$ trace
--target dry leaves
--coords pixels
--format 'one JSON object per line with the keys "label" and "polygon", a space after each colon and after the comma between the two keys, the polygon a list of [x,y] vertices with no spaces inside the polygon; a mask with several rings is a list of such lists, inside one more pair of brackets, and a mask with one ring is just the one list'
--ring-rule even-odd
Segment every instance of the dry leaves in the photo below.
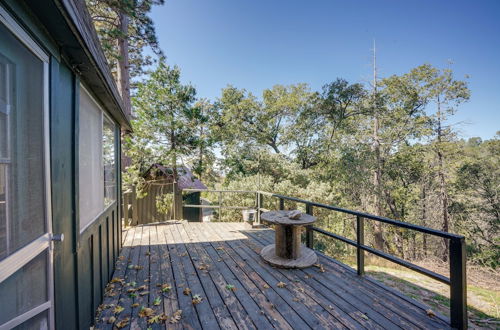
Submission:
{"label": "dry leaves", "polygon": [[111,324],[115,322],[116,321],[116,317],[112,316],[108,318],[107,322]]}
{"label": "dry leaves", "polygon": [[280,288],[284,288],[288,285],[285,283],[280,281],[280,282],[277,283],[277,287]]}
{"label": "dry leaves", "polygon": [[114,308],[113,312],[116,314],[117,314],[121,313],[124,309],[124,307],[118,305]]}
{"label": "dry leaves", "polygon": [[192,303],[195,305],[201,303],[203,299],[200,295],[196,294],[197,295],[194,295],[192,299]]}
{"label": "dry leaves", "polygon": [[236,289],[234,285],[228,284],[226,285],[226,289],[233,291],[233,292],[237,290]]}
{"label": "dry leaves", "polygon": [[312,266],[319,268],[319,272],[324,273],[325,271],[324,267],[323,265],[318,263],[319,264],[315,264]]}
{"label": "dry leaves", "polygon": [[429,310],[426,310],[426,314],[430,317],[435,317],[436,315],[431,309],[427,309]]}
{"label": "dry leaves", "polygon": [[265,289],[269,289],[270,287],[268,284],[264,284],[263,287]]}
{"label": "dry leaves", "polygon": [[116,323],[115,326],[119,329],[126,327],[129,323],[129,319],[130,320],[128,317]]}
{"label": "dry leaves", "polygon": [[122,285],[124,284],[124,280],[122,278],[118,278],[117,277],[113,278],[110,282],[111,283],[120,283]]}
{"label": "dry leaves", "polygon": [[170,319],[170,323],[177,323],[181,320],[182,316],[182,310],[177,310]]}
{"label": "dry leaves", "polygon": [[191,289],[187,287],[185,289],[184,287],[183,294],[186,295],[190,295],[191,293]]}
{"label": "dry leaves", "polygon": [[135,303],[130,306],[134,308],[139,306],[139,303]]}
{"label": "dry leaves", "polygon": [[149,317],[154,315],[154,310],[150,308],[144,307],[138,312],[139,317]]}
{"label": "dry leaves", "polygon": [[173,288],[168,284],[165,284],[161,285],[161,291],[164,293],[170,292],[169,291]]}

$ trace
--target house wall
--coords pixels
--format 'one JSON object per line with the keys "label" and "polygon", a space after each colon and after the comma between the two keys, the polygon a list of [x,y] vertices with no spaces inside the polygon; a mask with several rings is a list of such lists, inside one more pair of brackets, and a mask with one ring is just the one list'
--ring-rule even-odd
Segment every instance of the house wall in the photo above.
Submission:
{"label": "house wall", "polygon": [[[121,194],[117,191],[117,200],[112,204],[89,226],[81,234],[79,229],[78,190],[78,104],[80,77],[78,71],[72,69],[71,59],[65,58],[63,50],[65,46],[54,43],[43,25],[37,18],[38,14],[30,10],[30,1],[0,0],[0,4],[10,12],[26,30],[50,55],[49,85],[50,103],[50,129],[52,208],[52,225],[54,234],[64,234],[64,241],[54,243],[54,288],[55,324],[57,329],[88,329],[93,322],[94,313],[102,298],[105,286],[111,277],[121,246],[121,216],[120,212]],[[119,127],[117,123],[115,135],[116,146],[117,190],[121,185],[120,170],[120,140]],[[44,1],[45,16],[51,15],[50,10],[57,14],[57,9],[51,1]],[[59,18],[54,14],[54,20]]]}

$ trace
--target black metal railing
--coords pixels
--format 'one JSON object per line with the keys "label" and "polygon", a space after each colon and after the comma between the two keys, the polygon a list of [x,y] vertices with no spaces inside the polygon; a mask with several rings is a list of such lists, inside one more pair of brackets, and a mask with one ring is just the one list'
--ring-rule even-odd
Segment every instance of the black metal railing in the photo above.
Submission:
{"label": "black metal railing", "polygon": [[[451,327],[459,329],[466,329],[468,324],[466,294],[466,263],[465,240],[463,236],[412,224],[388,218],[374,215],[301,199],[262,191],[240,191],[246,193],[255,193],[256,199],[255,204],[257,212],[257,223],[260,224],[260,213],[264,210],[263,205],[264,196],[279,199],[279,210],[285,210],[285,200],[305,205],[306,214],[313,215],[315,207],[356,216],[356,241],[314,226],[306,226],[305,237],[305,243],[307,247],[314,248],[314,233],[316,233],[339,240],[356,248],[357,273],[361,276],[365,274],[365,251],[427,276],[433,279],[450,286],[450,313]],[[447,277],[400,258],[371,247],[365,244],[365,232],[364,228],[365,220],[380,222],[402,228],[442,238],[449,240],[449,264],[450,276]],[[237,191],[186,189],[186,191],[192,191],[225,193]],[[184,207],[211,207],[200,205],[184,205]],[[216,208],[223,208],[220,204]]]}

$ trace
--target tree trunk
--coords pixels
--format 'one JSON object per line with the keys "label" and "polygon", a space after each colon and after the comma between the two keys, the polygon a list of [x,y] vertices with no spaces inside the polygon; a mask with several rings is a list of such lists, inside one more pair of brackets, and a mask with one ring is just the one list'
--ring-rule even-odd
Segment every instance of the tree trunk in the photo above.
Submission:
{"label": "tree trunk", "polygon": [[[373,178],[373,184],[375,189],[374,194],[374,205],[375,214],[381,216],[383,215],[381,195],[382,163],[380,149],[379,128],[379,119],[377,99],[377,78],[376,55],[375,44],[374,42],[373,57],[373,107],[374,112],[373,129],[373,146],[372,148],[375,154],[376,160],[376,166]],[[385,243],[384,240],[382,223],[376,221],[374,224],[374,243],[376,249],[383,251]]]}
{"label": "tree trunk", "polygon": [[120,29],[120,33],[118,37],[119,58],[118,59],[118,68],[117,72],[118,76],[118,86],[122,99],[126,116],[130,119],[131,113],[130,86],[130,76],[129,53],[128,33],[129,19],[128,15],[121,9],[119,13]]}
{"label": "tree trunk", "polygon": [[[180,216],[178,211],[179,205],[177,205],[177,193],[178,195],[177,186],[177,167],[176,146],[176,142],[174,129],[172,128],[170,134],[170,138],[172,158],[172,164],[173,182],[172,186],[173,198],[173,218],[176,220],[180,220]],[[173,127],[173,123],[172,122],[172,127]]]}
{"label": "tree trunk", "polygon": [[[438,111],[437,112],[438,123],[437,134],[438,146],[437,144],[438,167],[438,174],[440,186],[440,195],[442,210],[443,221],[443,225],[442,230],[448,233],[449,229],[448,200],[446,182],[444,170],[444,154],[442,148],[442,137],[443,139],[442,125],[441,106],[439,96],[437,102]],[[448,261],[448,239],[443,238],[443,249],[444,247],[443,261]]]}

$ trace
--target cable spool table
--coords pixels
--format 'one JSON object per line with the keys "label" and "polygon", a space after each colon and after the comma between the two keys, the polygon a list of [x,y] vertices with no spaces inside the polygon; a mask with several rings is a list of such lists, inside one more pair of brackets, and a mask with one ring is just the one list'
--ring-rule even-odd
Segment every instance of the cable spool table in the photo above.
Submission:
{"label": "cable spool table", "polygon": [[316,221],[316,218],[307,214],[301,214],[298,220],[288,218],[291,211],[269,211],[261,214],[261,219],[267,222],[275,225],[275,244],[271,244],[263,248],[260,255],[265,261],[274,266],[282,268],[305,268],[317,263],[318,258],[316,254],[312,249],[308,248],[301,244],[301,231],[304,226],[309,225]]}

